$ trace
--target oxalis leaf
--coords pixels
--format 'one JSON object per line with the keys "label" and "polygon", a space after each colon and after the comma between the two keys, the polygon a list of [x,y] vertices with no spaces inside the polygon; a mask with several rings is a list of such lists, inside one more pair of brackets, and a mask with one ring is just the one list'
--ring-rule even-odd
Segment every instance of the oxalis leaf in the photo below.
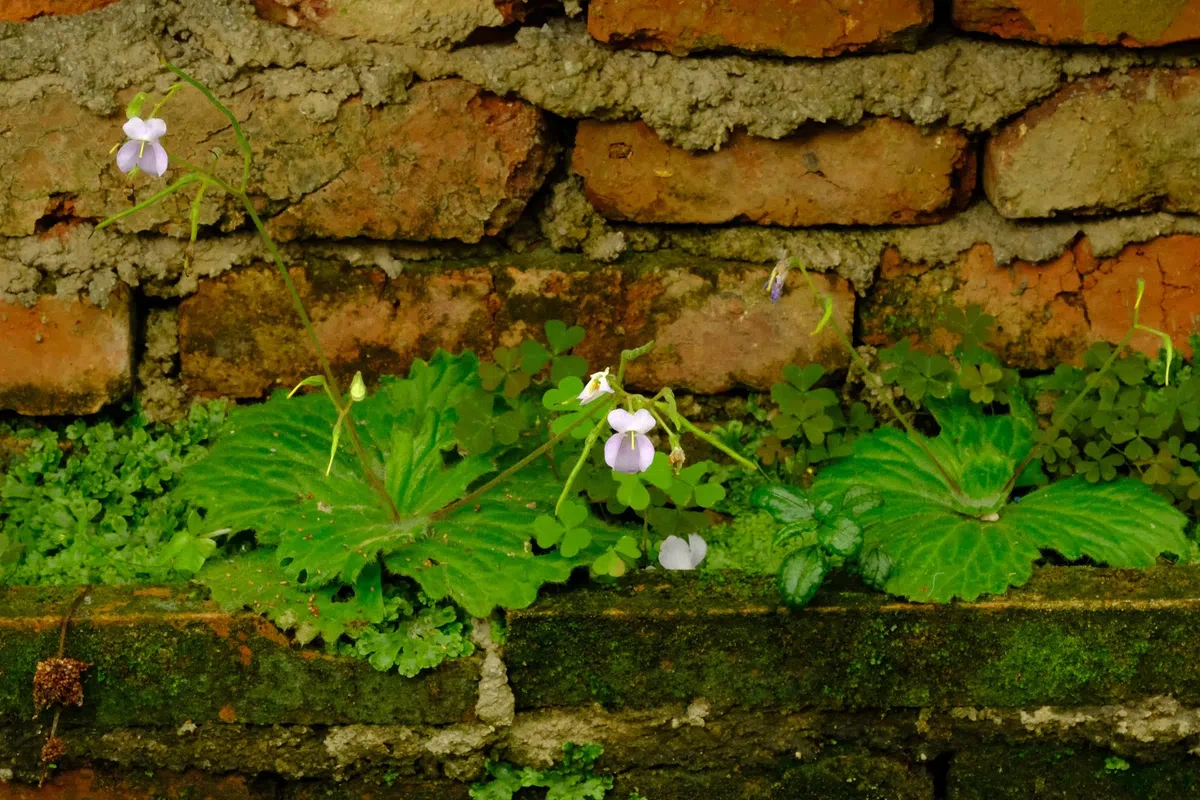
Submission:
{"label": "oxalis leaf", "polygon": [[455,357],[439,351],[429,363],[415,361],[409,379],[385,382],[379,391],[354,406],[355,427],[378,479],[394,502],[397,518],[367,482],[347,436],[342,437],[329,477],[324,475],[336,412],[323,393],[285,399],[279,392],[264,404],[237,409],[208,457],[186,472],[180,493],[206,509],[210,526],[255,531],[261,545],[273,545],[285,578],[311,589],[337,583],[354,585],[365,568],[385,559],[388,569],[416,579],[431,600],[452,599],[473,615],[484,616],[496,606],[519,607],[530,604],[543,582],[566,580],[574,566],[589,563],[613,540],[599,527],[590,546],[569,559],[556,552],[536,556],[532,549],[533,519],[552,508],[554,482],[537,466],[445,518],[433,521],[431,515],[463,496],[496,467],[490,459],[479,455],[458,456],[455,450],[456,405],[479,388],[478,360],[470,353]]}
{"label": "oxalis leaf", "polygon": [[941,427],[940,435],[924,442],[962,491],[956,494],[928,455],[905,432],[884,428],[857,440],[852,456],[823,470],[813,487],[814,502],[834,502],[854,485],[865,485],[877,491],[884,502],[860,515],[867,553],[876,548],[893,562],[884,586],[888,592],[921,601],[973,600],[984,594],[997,594],[1027,581],[1041,549],[1054,550],[1071,560],[1086,556],[1113,567],[1150,567],[1163,552],[1182,556],[1190,550],[1184,532],[1186,518],[1140,482],[1129,479],[1093,485],[1079,477],[1057,482],[1010,503],[1003,489],[1009,478],[1033,447],[1033,424],[1023,401],[1014,396],[1013,415],[985,416],[973,406],[952,402],[930,404]]}

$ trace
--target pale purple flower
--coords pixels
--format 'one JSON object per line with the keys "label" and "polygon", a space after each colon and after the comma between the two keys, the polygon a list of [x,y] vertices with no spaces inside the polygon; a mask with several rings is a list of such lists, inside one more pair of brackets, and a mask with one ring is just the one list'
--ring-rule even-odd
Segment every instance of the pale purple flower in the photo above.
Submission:
{"label": "pale purple flower", "polygon": [[581,392],[577,397],[582,406],[590,402],[601,394],[611,394],[615,391],[610,385],[608,381],[610,369],[606,369],[601,372],[593,373],[590,377],[589,381]]}
{"label": "pale purple flower", "polygon": [[117,166],[124,173],[130,173],[136,166],[149,175],[160,177],[166,171],[168,163],[168,155],[158,140],[167,133],[167,126],[164,120],[155,117],[144,121],[139,117],[132,117],[124,124],[123,130],[130,140],[121,146],[117,154]]}
{"label": "pale purple flower", "polygon": [[786,256],[782,256],[772,270],[768,279],[763,289],[769,291],[772,303],[778,303],[781,297],[785,282],[789,269],[789,260]]}
{"label": "pale purple flower", "polygon": [[639,409],[634,415],[623,409],[615,409],[608,414],[607,418],[610,425],[616,433],[605,443],[605,459],[608,466],[617,472],[632,474],[643,472],[651,466],[654,458],[654,449],[650,440],[644,435],[654,428],[655,422],[651,414],[645,409]]}
{"label": "pale purple flower", "polygon": [[703,538],[694,533],[689,535],[687,542],[678,536],[669,536],[661,543],[659,554],[659,564],[667,570],[691,570],[696,568],[704,559],[707,549],[707,545]]}

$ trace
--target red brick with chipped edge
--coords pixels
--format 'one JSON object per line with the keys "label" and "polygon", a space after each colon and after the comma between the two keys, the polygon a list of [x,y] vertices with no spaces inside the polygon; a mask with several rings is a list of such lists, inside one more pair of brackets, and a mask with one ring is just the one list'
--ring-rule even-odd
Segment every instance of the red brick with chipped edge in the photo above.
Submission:
{"label": "red brick with chipped edge", "polygon": [[0,408],[30,415],[89,414],[125,396],[131,387],[133,346],[131,297],[128,287],[119,285],[111,294],[105,307],[96,306],[86,298],[62,299],[52,295],[43,296],[30,308],[0,301]]}
{"label": "red brick with chipped edge", "polygon": [[880,50],[908,44],[933,21],[934,0],[724,0],[720,2],[681,2],[677,0],[592,0],[588,9],[588,29],[593,37],[603,42],[684,55],[695,51],[729,48],[799,57],[826,57],[865,49]]}
{"label": "red brick with chipped edge", "polygon": [[[1189,0],[1171,21],[1154,36],[1125,31],[1099,30],[1095,23],[1089,23],[1085,4],[1079,0],[954,0],[953,11],[954,25],[963,30],[985,33],[1004,38],[1025,40],[1046,44],[1122,45],[1128,47],[1159,46],[1200,39],[1200,0]],[[1154,14],[1153,5],[1162,0],[1142,0]],[[1137,0],[1129,0],[1130,7],[1138,7]]]}
{"label": "red brick with chipped edge", "polygon": [[0,22],[24,22],[41,16],[76,15],[103,8],[117,1],[115,0],[4,0],[0,10]]}
{"label": "red brick with chipped edge", "polygon": [[665,143],[644,123],[612,123],[585,121],[579,124],[571,168],[582,177],[587,198],[608,218],[646,223],[714,224],[741,221],[783,226],[912,224],[940,220],[968,202],[976,181],[975,150],[964,133],[947,127],[925,132],[910,123],[878,117],[853,126],[811,124],[792,137],[776,141],[736,132],[719,151],[692,153]]}
{"label": "red brick with chipped edge", "polygon": [[[893,250],[886,253],[881,275],[871,294],[879,297],[891,282],[911,279],[915,282],[892,290],[912,298],[911,304],[880,304],[867,300],[862,315],[865,342],[875,345],[890,345],[905,335],[921,337],[915,326],[887,331],[884,320],[928,317],[918,309],[944,300],[961,309],[976,303],[999,321],[990,346],[1011,366],[1049,370],[1059,363],[1079,363],[1085,350],[1096,341],[1118,342],[1129,328],[1139,277],[1147,284],[1141,307],[1141,323],[1167,332],[1182,356],[1191,357],[1189,336],[1200,331],[1200,273],[1194,267],[1200,260],[1200,236],[1175,235],[1129,245],[1113,257],[1097,258],[1084,238],[1056,258],[1040,263],[1018,261],[1007,267],[996,265],[990,246],[981,243],[960,255],[957,263],[943,270],[903,262]],[[1152,356],[1160,350],[1161,339],[1139,331],[1130,346]],[[959,339],[940,330],[924,343],[949,353]],[[942,274],[954,275],[954,287],[944,299]],[[933,280],[920,282],[924,274]]]}

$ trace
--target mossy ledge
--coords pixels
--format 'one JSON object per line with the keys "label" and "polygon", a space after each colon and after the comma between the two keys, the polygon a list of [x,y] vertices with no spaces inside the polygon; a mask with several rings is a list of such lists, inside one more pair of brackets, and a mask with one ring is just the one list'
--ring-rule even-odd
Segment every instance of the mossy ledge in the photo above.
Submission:
{"label": "mossy ledge", "polygon": [[851,587],[826,589],[801,613],[783,608],[770,578],[644,574],[618,584],[550,594],[534,607],[509,613],[508,671],[519,709],[599,703],[609,708],[644,708],[703,697],[716,708],[786,707],[791,709],[1006,707],[1124,703],[1167,694],[1186,704],[1200,702],[1200,675],[1192,667],[1200,639],[1193,617],[1200,604],[1200,568],[1166,567],[1135,571],[1073,567],[1041,569],[1028,585],[1005,596],[971,604],[925,605],[907,603]]}
{"label": "mossy ledge", "polygon": [[[112,727],[212,722],[263,724],[348,724],[352,723],[441,724],[472,720],[482,656],[458,660],[412,679],[376,671],[364,660],[328,656],[316,651],[298,649],[267,620],[249,613],[229,614],[183,587],[93,587],[72,618],[67,641],[67,654],[91,664],[84,681],[85,706],[69,714],[70,723]],[[78,590],[73,588],[16,588],[0,590],[0,724],[33,718],[32,679],[37,661],[56,655],[61,621]]]}

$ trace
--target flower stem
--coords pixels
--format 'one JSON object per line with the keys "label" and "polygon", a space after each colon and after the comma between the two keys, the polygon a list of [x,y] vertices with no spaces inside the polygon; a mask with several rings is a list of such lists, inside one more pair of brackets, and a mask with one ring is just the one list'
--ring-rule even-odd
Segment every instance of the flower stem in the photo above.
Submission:
{"label": "flower stem", "polygon": [[[836,319],[828,314],[825,319],[827,324],[836,334],[852,360],[867,378],[873,378],[880,397],[916,444],[935,466],[943,478],[954,493],[961,496],[962,491],[958,484],[937,459],[927,445],[924,438],[900,411],[879,376],[872,372],[866,361],[857,350]],[[793,258],[792,263],[804,276],[818,304],[828,310],[832,301],[818,289],[810,273],[798,259]]]}
{"label": "flower stem", "polygon": [[678,420],[681,428],[703,440],[733,458],[738,464],[751,471],[762,471],[760,466],[737,453],[715,437],[697,427],[684,417],[680,416]]}
{"label": "flower stem", "polygon": [[[429,517],[430,521],[442,519],[488,492],[547,452],[571,431],[585,421],[590,421],[596,409],[593,409],[586,414],[582,414],[550,439],[516,463],[459,500],[432,513]],[[599,404],[595,408],[604,408],[612,404],[611,403]],[[568,480],[568,485],[575,475],[576,469]]]}

